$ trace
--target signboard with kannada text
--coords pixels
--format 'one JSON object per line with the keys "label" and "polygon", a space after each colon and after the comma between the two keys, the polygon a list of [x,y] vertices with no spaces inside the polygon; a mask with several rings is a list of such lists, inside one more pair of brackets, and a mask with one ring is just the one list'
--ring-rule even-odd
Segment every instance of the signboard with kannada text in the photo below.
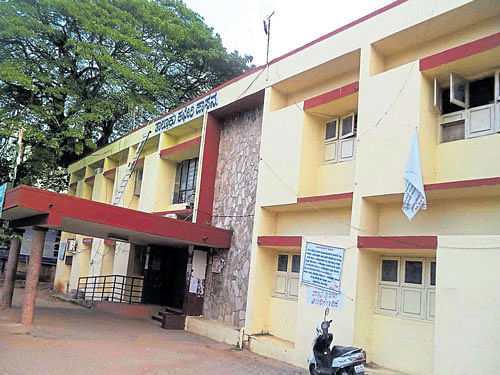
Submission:
{"label": "signboard with kannada text", "polygon": [[345,249],[307,242],[306,246],[302,277],[302,283],[308,285],[331,292],[340,292],[341,275],[344,252]]}
{"label": "signboard with kannada text", "polygon": [[311,287],[307,287],[306,296],[306,303],[310,305],[315,305],[323,307],[327,307],[331,309],[337,310],[341,310],[343,307],[343,295],[340,293],[334,293],[319,289]]}
{"label": "signboard with kannada text", "polygon": [[193,102],[180,109],[157,120],[153,124],[153,136],[176,127],[181,125],[204,114],[205,108],[210,111],[218,107],[218,91],[207,95],[201,99]]}

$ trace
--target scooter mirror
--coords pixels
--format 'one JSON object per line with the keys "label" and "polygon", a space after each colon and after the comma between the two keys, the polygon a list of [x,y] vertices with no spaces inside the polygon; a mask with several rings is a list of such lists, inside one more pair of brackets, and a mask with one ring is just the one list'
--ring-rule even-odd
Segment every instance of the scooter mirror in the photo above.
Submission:
{"label": "scooter mirror", "polygon": [[326,321],[326,319],[329,313],[329,309],[328,306],[325,310],[324,320]]}

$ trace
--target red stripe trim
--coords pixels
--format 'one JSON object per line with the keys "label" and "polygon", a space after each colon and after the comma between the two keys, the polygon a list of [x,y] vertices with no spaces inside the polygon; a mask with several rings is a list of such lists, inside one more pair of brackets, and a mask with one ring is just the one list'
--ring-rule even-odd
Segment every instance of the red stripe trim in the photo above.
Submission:
{"label": "red stripe trim", "polygon": [[448,63],[470,56],[495,48],[500,46],[500,32],[478,40],[458,46],[427,57],[420,60],[419,63],[420,71],[425,71],[432,68]]}
{"label": "red stripe trim", "polygon": [[164,157],[164,156],[184,150],[185,150],[192,147],[199,146],[201,143],[201,136],[200,136],[190,140],[176,145],[162,150],[160,152],[160,157]]}
{"label": "red stripe trim", "polygon": [[441,190],[452,189],[467,188],[483,186],[500,185],[500,177],[493,177],[495,178],[490,178],[467,180],[450,182],[442,183],[428,184],[424,186],[424,191]]}
{"label": "red stripe trim", "polygon": [[379,9],[372,12],[367,15],[360,18],[329,33],[324,35],[319,38],[312,41],[286,54],[272,60],[269,64],[273,64],[305,49],[326,39],[334,35],[344,31],[357,25],[374,17],[387,11],[404,3],[409,0],[397,0]]}
{"label": "red stripe trim", "polygon": [[104,240],[104,244],[107,245],[116,245],[116,241],[115,240],[105,239]]}
{"label": "red stripe trim", "polygon": [[103,173],[104,176],[115,175],[116,173],[116,168],[111,168],[113,169],[110,169],[104,172]]}
{"label": "red stripe trim", "polygon": [[301,247],[302,243],[302,236],[259,236],[256,243],[260,246],[275,247]]}
{"label": "red stripe trim", "polygon": [[202,165],[199,196],[198,201],[196,220],[196,224],[212,223],[212,217],[214,194],[218,159],[221,125],[212,114],[208,114],[204,141]]}
{"label": "red stripe trim", "polygon": [[85,183],[89,183],[94,182],[95,178],[95,176],[90,176],[85,179]]}
{"label": "red stripe trim", "polygon": [[302,197],[297,198],[297,203],[315,202],[322,201],[336,200],[343,199],[352,199],[353,197],[353,192],[347,192],[349,193],[344,193],[329,195],[316,196]]}
{"label": "red stripe trim", "polygon": [[339,99],[346,96],[351,95],[359,91],[359,81],[354,82],[326,93],[304,101],[304,111],[326,103]]}
{"label": "red stripe trim", "polygon": [[358,236],[358,248],[385,249],[437,249],[437,236]]}
{"label": "red stripe trim", "polygon": [[74,182],[70,184],[69,187],[72,188],[76,188],[77,186],[77,182]]}

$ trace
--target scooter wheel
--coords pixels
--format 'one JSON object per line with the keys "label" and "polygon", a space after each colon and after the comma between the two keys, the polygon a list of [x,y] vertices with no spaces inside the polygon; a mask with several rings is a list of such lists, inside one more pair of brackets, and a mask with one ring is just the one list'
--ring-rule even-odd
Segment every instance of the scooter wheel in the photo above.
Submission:
{"label": "scooter wheel", "polygon": [[309,367],[309,371],[310,375],[319,375],[319,371],[316,368],[316,364],[314,363],[310,363]]}

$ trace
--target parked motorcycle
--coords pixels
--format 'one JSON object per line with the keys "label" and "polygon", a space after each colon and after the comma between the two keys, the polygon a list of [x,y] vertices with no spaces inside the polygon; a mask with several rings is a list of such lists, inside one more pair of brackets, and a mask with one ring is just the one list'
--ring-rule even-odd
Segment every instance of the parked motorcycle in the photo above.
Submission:
{"label": "parked motorcycle", "polygon": [[330,310],[326,308],[323,322],[316,327],[316,337],[313,346],[313,355],[309,360],[309,370],[311,375],[364,375],[364,364],[366,361],[366,354],[361,348],[351,347],[347,347],[335,345],[330,349],[333,339],[333,335],[328,331],[333,320],[326,320]]}

